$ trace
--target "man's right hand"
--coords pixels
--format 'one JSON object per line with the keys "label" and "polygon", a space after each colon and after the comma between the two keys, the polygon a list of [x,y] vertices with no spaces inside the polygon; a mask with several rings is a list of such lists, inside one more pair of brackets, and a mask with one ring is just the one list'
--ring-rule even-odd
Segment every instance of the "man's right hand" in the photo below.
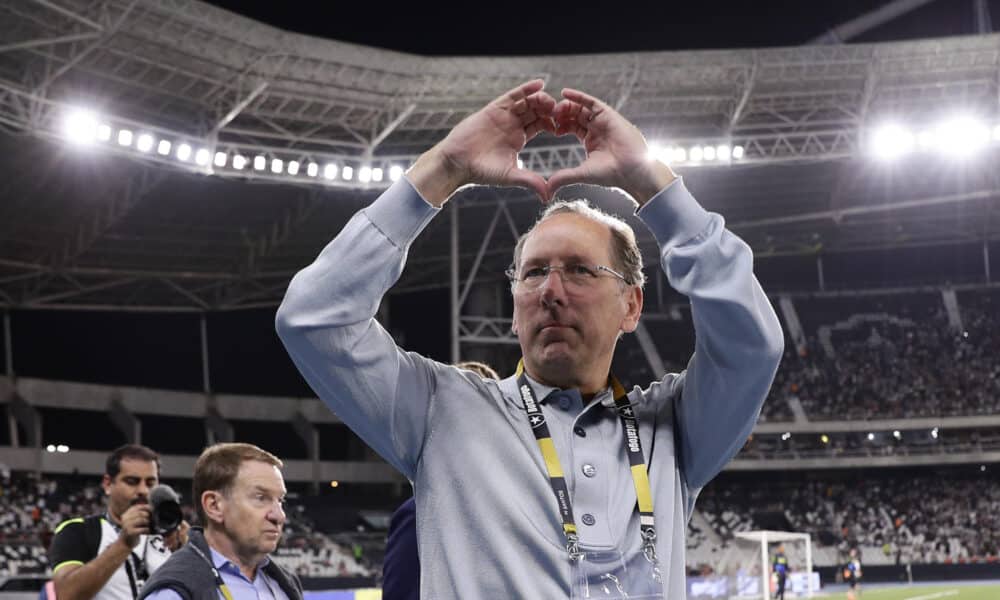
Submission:
{"label": "man's right hand", "polygon": [[145,535],[150,533],[151,508],[146,504],[136,504],[127,509],[121,516],[121,527],[119,535],[119,540],[129,548],[134,548],[138,545],[141,535]]}
{"label": "man's right hand", "polygon": [[527,82],[507,92],[461,122],[440,142],[419,158],[406,176],[428,202],[439,207],[461,186],[468,184],[519,186],[531,189],[543,199],[547,199],[548,187],[545,179],[536,173],[517,167],[518,154],[530,140],[543,131],[556,132],[552,114],[556,104],[553,98],[542,90],[544,82],[539,79]]}

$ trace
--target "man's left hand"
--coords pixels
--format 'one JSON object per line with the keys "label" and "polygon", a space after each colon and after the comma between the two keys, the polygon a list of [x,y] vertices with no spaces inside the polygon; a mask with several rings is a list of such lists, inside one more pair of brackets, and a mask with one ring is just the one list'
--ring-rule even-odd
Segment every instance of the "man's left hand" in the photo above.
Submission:
{"label": "man's left hand", "polygon": [[641,205],[677,177],[668,166],[650,157],[646,140],[638,129],[613,108],[595,97],[571,88],[565,88],[562,92],[563,99],[556,105],[553,114],[557,135],[575,135],[584,145],[587,155],[585,161],[576,167],[556,171],[548,180],[549,197],[563,186],[576,183],[585,183],[624,189]]}
{"label": "man's left hand", "polygon": [[190,529],[189,523],[184,519],[176,530],[164,536],[164,544],[171,552],[175,552],[188,542],[188,533]]}

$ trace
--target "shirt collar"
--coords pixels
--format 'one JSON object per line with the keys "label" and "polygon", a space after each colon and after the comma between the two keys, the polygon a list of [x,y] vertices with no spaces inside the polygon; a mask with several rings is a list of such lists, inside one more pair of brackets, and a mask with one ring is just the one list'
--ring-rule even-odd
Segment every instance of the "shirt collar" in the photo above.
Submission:
{"label": "shirt collar", "polygon": [[[548,386],[533,379],[525,369],[524,374],[536,397],[540,399],[540,404],[546,404],[551,393],[562,389],[560,388]],[[596,402],[600,402],[604,407],[614,407],[615,405],[612,391],[610,385],[596,395],[590,402],[586,402],[584,406],[588,407],[592,405]]]}
{"label": "shirt collar", "polygon": [[[226,570],[232,572],[241,573],[239,567],[228,558],[209,546],[213,564],[219,571]],[[265,557],[257,566],[257,572],[260,573],[269,563],[269,558]]]}

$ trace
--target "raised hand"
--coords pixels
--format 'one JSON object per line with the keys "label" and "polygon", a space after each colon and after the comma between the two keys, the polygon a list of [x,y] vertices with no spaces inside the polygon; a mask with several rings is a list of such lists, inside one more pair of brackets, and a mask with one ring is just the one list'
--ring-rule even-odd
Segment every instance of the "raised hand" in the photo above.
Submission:
{"label": "raised hand", "polygon": [[525,187],[535,191],[542,199],[547,199],[548,189],[545,179],[536,173],[517,167],[517,156],[527,142],[543,131],[555,132],[555,125],[551,117],[556,104],[554,99],[543,91],[543,80],[532,80],[505,93],[462,121],[437,145],[417,160],[407,177],[428,201],[439,207],[460,186],[470,184],[504,185]]}
{"label": "raised hand", "polygon": [[139,541],[141,535],[145,535],[150,533],[149,527],[151,516],[151,508],[146,504],[137,504],[128,508],[121,516],[121,526],[119,538],[124,544],[130,548],[135,548]]}
{"label": "raised hand", "polygon": [[587,155],[586,159],[578,166],[557,171],[548,179],[548,198],[561,187],[576,183],[585,183],[620,188],[626,191],[641,205],[676,177],[668,166],[650,158],[645,138],[637,128],[609,105],[587,94],[571,88],[562,90],[563,99],[556,106],[553,112],[557,135],[575,135],[584,145]]}

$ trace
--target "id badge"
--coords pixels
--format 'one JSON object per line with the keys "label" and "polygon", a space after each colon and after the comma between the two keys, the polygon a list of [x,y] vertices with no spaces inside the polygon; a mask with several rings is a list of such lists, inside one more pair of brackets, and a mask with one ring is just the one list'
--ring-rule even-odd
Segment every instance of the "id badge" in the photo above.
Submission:
{"label": "id badge", "polygon": [[632,600],[663,599],[662,586],[658,572],[640,551],[627,557],[617,550],[608,551],[582,551],[583,558],[572,562],[572,581],[571,600],[609,600],[628,599]]}

